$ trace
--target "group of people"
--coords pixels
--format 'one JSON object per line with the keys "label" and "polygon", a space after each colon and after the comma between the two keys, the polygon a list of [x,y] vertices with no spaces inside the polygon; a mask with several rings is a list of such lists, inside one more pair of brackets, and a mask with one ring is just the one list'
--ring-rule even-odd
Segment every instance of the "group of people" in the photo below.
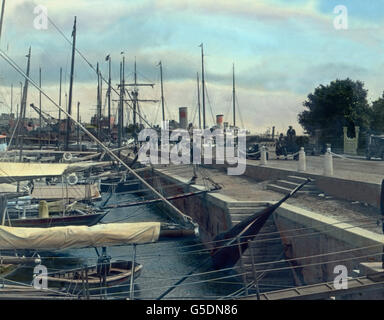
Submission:
{"label": "group of people", "polygon": [[289,126],[289,128],[287,131],[286,137],[284,137],[283,133],[281,133],[276,144],[276,155],[281,156],[279,155],[283,155],[286,157],[288,153],[293,152],[295,151],[296,147],[296,133],[292,126]]}

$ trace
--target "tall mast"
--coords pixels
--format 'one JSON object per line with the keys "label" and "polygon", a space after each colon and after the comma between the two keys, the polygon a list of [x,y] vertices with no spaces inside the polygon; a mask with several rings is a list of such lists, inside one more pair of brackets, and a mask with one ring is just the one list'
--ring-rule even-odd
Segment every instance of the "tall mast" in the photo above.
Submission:
{"label": "tall mast", "polygon": [[[28,91],[28,85],[29,83],[27,79],[26,78],[25,83],[23,88],[22,103],[22,109],[21,107],[22,115],[23,122],[26,115],[27,93]],[[30,46],[28,55],[26,57],[28,58],[27,67],[27,76],[29,76],[30,68],[31,51],[31,47]]]}
{"label": "tall mast", "polygon": [[[80,136],[80,128],[81,127],[77,126],[77,142],[79,147],[79,151],[81,151]],[[77,107],[77,122],[80,123],[80,102],[78,102]]]}
{"label": "tall mast", "polygon": [[[133,116],[133,137],[135,140],[135,146],[134,150],[138,149],[137,148],[137,114],[139,117],[140,124],[143,119],[142,115],[140,113],[139,104],[137,103],[142,102],[159,102],[159,100],[153,100],[147,99],[139,100],[138,97],[139,92],[138,87],[141,86],[149,86],[153,88],[155,84],[151,83],[138,83],[137,78],[137,66],[136,59],[135,57],[134,68],[134,81],[135,82],[131,83],[124,84],[124,86],[133,87],[131,94],[128,101],[132,102]],[[147,124],[148,124],[148,122],[144,120]]]}
{"label": "tall mast", "polygon": [[137,107],[137,100],[138,96],[137,85],[137,70],[136,59],[135,57],[134,68],[134,81],[133,100],[133,117],[134,133],[134,137],[136,137],[136,125],[137,119],[136,121]]}
{"label": "tall mast", "polygon": [[109,69],[108,89],[108,130],[110,134],[111,132],[111,59],[110,55],[108,55]]}
{"label": "tall mast", "polygon": [[118,115],[118,148],[121,148],[121,144],[122,128],[122,114],[123,98],[123,94],[124,88],[122,84],[122,62],[120,62],[120,97]]}
{"label": "tall mast", "polygon": [[17,136],[19,136],[19,147],[20,149],[19,160],[20,162],[22,158],[23,138],[23,131],[21,135],[20,134],[20,124],[24,129],[24,122],[26,111],[27,96],[28,90],[28,81],[30,70],[31,49],[31,47],[30,46],[29,51],[29,52],[27,56],[28,60],[27,65],[27,71],[26,73],[27,77],[25,80],[25,82],[23,90],[21,103],[20,110],[20,119],[18,127],[18,132]]}
{"label": "tall mast", "polygon": [[1,15],[0,30],[0,40],[2,35],[2,30],[4,18],[5,4],[5,0],[2,1]]}
{"label": "tall mast", "polygon": [[163,122],[165,121],[165,117],[164,100],[163,83],[163,75],[162,68],[162,64],[161,60],[159,64],[160,68],[160,72],[161,86],[161,94],[162,110],[162,120]]}
{"label": "tall mast", "polygon": [[[72,96],[74,72],[75,51],[76,41],[76,17],[75,15],[74,22],[74,23],[72,35],[73,38],[72,49],[71,72],[70,77],[70,81],[68,107],[68,114],[71,115],[72,113]],[[70,117],[67,117],[66,140],[65,138],[65,150],[68,150],[70,134],[71,130],[71,122]]]}
{"label": "tall mast", "polygon": [[20,102],[21,103],[17,104],[17,108],[16,117],[18,120],[20,117],[20,111],[22,103],[23,90],[23,86],[22,82],[18,82],[20,83]]}
{"label": "tall mast", "polygon": [[[59,105],[62,106],[62,67],[60,67],[60,78],[59,95]],[[61,109],[59,109],[59,113],[58,118],[59,119],[58,124],[58,143],[60,143],[61,131]]]}
{"label": "tall mast", "polygon": [[234,128],[236,125],[236,121],[235,106],[235,100],[236,96],[235,87],[235,74],[234,63],[233,66],[233,124]]}
{"label": "tall mast", "polygon": [[100,80],[100,76],[99,63],[97,63],[97,83],[98,81],[97,90],[97,134],[99,141],[101,138],[101,105]]}
{"label": "tall mast", "polygon": [[201,112],[200,108],[201,110],[200,99],[200,94],[199,77],[199,73],[197,73],[197,90],[198,98],[197,96],[198,102],[198,113],[199,125],[199,129],[201,129]]}
{"label": "tall mast", "polygon": [[203,129],[207,128],[206,127],[206,123],[205,106],[205,86],[204,69],[204,58],[203,43],[199,46],[201,47],[202,63],[202,94],[203,112]]}
{"label": "tall mast", "polygon": [[[41,91],[39,91],[39,144],[40,150],[42,147],[42,138],[41,134],[42,118],[41,114],[42,110],[42,104],[41,106],[42,98]],[[40,89],[42,85],[41,71],[41,67],[39,67],[39,85]]]}
{"label": "tall mast", "polygon": [[134,84],[137,85],[137,67],[136,58],[135,56],[134,69]]}
{"label": "tall mast", "polygon": [[124,113],[125,95],[125,57],[123,54],[122,65],[122,96],[121,115],[121,134],[122,140],[124,137]]}
{"label": "tall mast", "polygon": [[102,97],[102,75],[100,70],[99,72],[99,105],[99,122],[100,132],[100,136],[101,138],[102,130]]}
{"label": "tall mast", "polygon": [[11,84],[11,115],[13,112],[13,84]]}

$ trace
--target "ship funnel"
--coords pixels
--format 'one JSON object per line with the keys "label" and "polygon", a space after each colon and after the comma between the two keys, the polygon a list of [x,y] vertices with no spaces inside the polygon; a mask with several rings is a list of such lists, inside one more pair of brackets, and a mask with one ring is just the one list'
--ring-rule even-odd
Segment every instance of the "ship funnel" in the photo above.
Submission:
{"label": "ship funnel", "polygon": [[187,129],[188,123],[188,108],[186,107],[180,107],[179,110],[179,120],[180,128],[185,129]]}
{"label": "ship funnel", "polygon": [[221,128],[223,128],[223,117],[225,117],[221,114],[217,115],[216,116],[216,125]]}

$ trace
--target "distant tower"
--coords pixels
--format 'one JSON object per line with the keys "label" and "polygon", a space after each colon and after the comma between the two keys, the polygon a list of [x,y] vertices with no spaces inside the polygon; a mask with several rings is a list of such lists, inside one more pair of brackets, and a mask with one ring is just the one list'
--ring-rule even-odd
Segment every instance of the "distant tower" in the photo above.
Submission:
{"label": "distant tower", "polygon": [[221,128],[223,128],[223,119],[224,115],[220,114],[218,115],[216,115],[216,125]]}
{"label": "distant tower", "polygon": [[188,123],[188,108],[186,107],[180,107],[179,110],[179,122],[180,128],[185,129],[187,129]]}

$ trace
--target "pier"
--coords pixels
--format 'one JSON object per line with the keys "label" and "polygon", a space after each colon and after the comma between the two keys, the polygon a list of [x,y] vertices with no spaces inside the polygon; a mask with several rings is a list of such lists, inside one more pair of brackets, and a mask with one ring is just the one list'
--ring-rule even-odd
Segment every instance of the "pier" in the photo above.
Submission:
{"label": "pier", "polygon": [[[384,237],[379,226],[380,175],[376,173],[384,167],[382,162],[369,163],[364,160],[335,159],[335,168],[333,177],[321,175],[322,157],[309,157],[309,164],[307,172],[297,172],[297,161],[272,160],[266,165],[262,165],[257,161],[250,161],[243,176],[228,176],[223,165],[205,165],[199,173],[214,180],[222,189],[193,197],[172,201],[178,208],[198,221],[201,232],[200,237],[209,249],[212,240],[216,235],[230,228],[252,214],[273,203],[294,186],[309,177],[314,181],[277,210],[245,252],[236,267],[239,274],[245,273],[244,290],[255,293],[255,282],[263,292],[274,292],[277,286],[307,290],[314,289],[306,298],[319,298],[340,297],[359,298],[364,294],[364,298],[376,297],[383,288],[383,284],[364,279],[359,281],[353,278],[363,273],[362,264],[381,260]],[[191,185],[190,180],[194,173],[192,166],[184,165],[177,166],[169,165],[156,167],[141,173],[146,179],[152,179],[154,188],[161,186],[163,194],[176,194],[204,190],[204,179],[198,179]],[[335,278],[334,267],[341,264],[346,266],[352,283],[350,289],[342,291],[328,290],[322,291],[323,286]],[[297,294],[296,289],[287,289],[287,297],[284,292],[270,296],[282,298],[286,297],[299,298],[304,294]],[[352,167],[358,166],[361,160],[362,164],[359,171],[353,171],[351,167],[343,170],[345,161]],[[267,293],[259,299],[271,299]],[[279,188],[274,188],[275,184],[284,184]]]}

